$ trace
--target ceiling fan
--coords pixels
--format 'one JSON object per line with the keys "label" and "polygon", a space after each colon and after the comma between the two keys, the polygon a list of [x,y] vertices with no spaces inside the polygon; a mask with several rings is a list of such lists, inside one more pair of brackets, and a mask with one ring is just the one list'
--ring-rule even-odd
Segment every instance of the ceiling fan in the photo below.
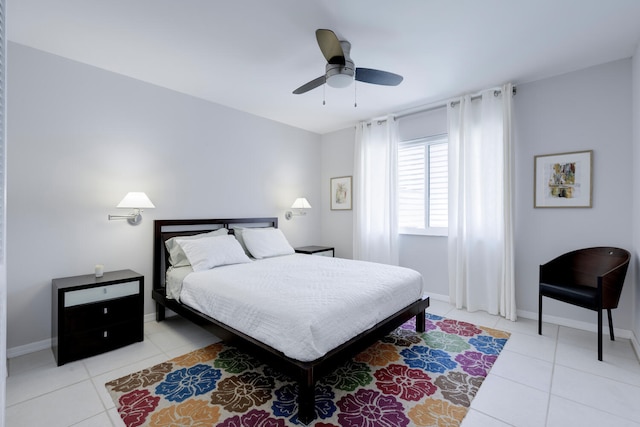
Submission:
{"label": "ceiling fan", "polygon": [[326,83],[330,86],[337,88],[343,88],[349,86],[354,79],[363,82],[373,84],[391,86],[397,86],[402,82],[403,77],[393,73],[374,69],[364,68],[356,68],[353,61],[350,57],[351,44],[347,41],[340,41],[332,30],[325,29],[318,29],[316,32],[316,38],[321,51],[327,61],[325,74],[301,86],[292,92],[295,94],[302,94]]}

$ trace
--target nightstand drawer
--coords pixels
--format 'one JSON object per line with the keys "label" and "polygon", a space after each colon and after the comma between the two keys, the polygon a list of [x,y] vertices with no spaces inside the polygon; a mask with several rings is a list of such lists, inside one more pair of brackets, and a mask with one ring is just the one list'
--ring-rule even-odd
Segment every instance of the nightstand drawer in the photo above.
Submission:
{"label": "nightstand drawer", "polygon": [[65,293],[64,307],[70,307],[78,305],[101,301],[133,295],[139,294],[139,281],[132,281],[123,283],[89,288],[79,290],[69,291]]}
{"label": "nightstand drawer", "polygon": [[64,329],[67,333],[72,333],[128,320],[140,317],[140,308],[142,304],[141,296],[135,295],[122,298],[89,304],[77,305],[70,307],[65,310],[63,315]]}
{"label": "nightstand drawer", "polygon": [[66,354],[63,357],[68,360],[75,360],[95,355],[111,350],[125,346],[134,342],[143,340],[143,327],[140,321],[135,319],[130,321],[119,323],[102,328],[93,329],[60,337],[63,342]]}

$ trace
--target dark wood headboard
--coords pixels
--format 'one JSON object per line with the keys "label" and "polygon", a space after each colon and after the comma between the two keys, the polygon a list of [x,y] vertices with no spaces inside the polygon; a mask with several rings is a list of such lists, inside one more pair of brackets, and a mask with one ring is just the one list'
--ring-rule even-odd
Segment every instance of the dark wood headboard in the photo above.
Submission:
{"label": "dark wood headboard", "polygon": [[168,254],[166,250],[165,241],[173,237],[193,235],[212,231],[223,227],[228,229],[233,233],[234,227],[278,227],[278,217],[267,217],[263,218],[242,218],[220,219],[186,219],[154,220],[154,227],[153,258],[153,289],[158,290],[165,287],[165,275],[168,264]]}

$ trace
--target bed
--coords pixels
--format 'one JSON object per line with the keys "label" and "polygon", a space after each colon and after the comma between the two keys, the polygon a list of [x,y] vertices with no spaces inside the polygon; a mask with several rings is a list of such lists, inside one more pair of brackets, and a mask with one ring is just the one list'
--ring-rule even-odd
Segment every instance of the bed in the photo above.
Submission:
{"label": "bed", "polygon": [[[265,258],[218,268],[193,270],[173,267],[169,261],[170,255],[165,244],[170,239],[181,239],[198,234],[229,230],[240,239],[242,230],[278,229],[278,218],[236,218],[228,219],[156,220],[154,226],[154,259],[152,296],[156,304],[156,321],[164,321],[166,308],[186,318],[287,374],[299,384],[298,419],[308,425],[315,417],[315,402],[314,389],[316,381],[411,318],[416,316],[416,330],[423,333],[425,326],[425,310],[429,305],[429,299],[413,288],[394,293],[405,295],[394,301],[383,291],[360,292],[366,288],[377,288],[373,283],[395,279],[388,275],[389,268],[362,262],[296,254]],[[251,314],[256,310],[255,303],[265,299],[256,293],[266,286],[262,280],[268,280],[267,286],[281,298],[270,304],[259,304],[267,308],[256,316]],[[240,291],[246,298],[235,298],[237,306],[232,305],[233,295],[224,293],[242,285],[247,287]],[[201,288],[216,289],[217,295],[205,304]],[[392,270],[394,277],[407,274],[407,281],[416,281],[410,269]],[[331,298],[333,288],[339,288],[340,295]],[[284,288],[286,282],[298,283],[296,287]],[[290,324],[300,324],[301,328],[291,331]],[[341,282],[335,285],[332,278],[339,277]],[[342,328],[345,324],[354,325],[352,329]],[[208,286],[209,281],[215,281],[216,286]],[[327,326],[332,320],[337,327]],[[303,277],[305,286],[299,284]]]}

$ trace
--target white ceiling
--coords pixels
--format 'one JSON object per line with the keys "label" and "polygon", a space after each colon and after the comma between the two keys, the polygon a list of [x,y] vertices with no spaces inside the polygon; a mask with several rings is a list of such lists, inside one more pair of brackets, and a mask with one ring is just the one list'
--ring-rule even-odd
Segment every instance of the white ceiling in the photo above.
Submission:
{"label": "white ceiling", "polygon": [[[640,0],[202,0],[7,0],[7,39],[12,41],[263,117],[321,134],[348,127],[360,120],[409,109],[464,94],[510,82],[517,84],[631,56],[640,38]],[[352,42],[351,56],[357,66],[385,70],[404,76],[404,81],[396,88],[359,83],[343,90],[326,87],[326,103],[323,107],[323,86],[300,96],[291,94],[294,89],[324,73],[325,60],[316,44],[315,29],[330,28],[341,38]]]}

